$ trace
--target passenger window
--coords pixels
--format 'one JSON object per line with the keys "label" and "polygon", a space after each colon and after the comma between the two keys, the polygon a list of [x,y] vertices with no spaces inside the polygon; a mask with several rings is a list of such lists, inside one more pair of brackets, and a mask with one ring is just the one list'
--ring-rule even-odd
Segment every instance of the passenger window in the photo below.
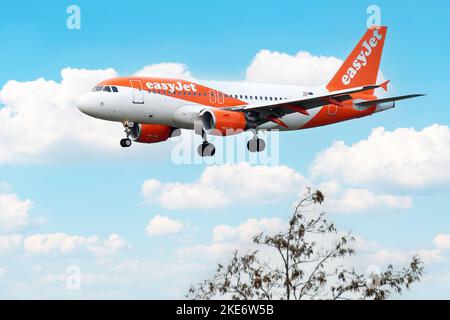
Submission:
{"label": "passenger window", "polygon": [[111,88],[109,86],[105,86],[103,89],[103,91],[107,92],[111,92]]}
{"label": "passenger window", "polygon": [[113,92],[118,92],[118,88],[114,86],[111,87],[111,88]]}
{"label": "passenger window", "polygon": [[267,96],[266,95],[265,100],[268,100]]}
{"label": "passenger window", "polygon": [[247,95],[245,95],[245,99],[248,99]]}
{"label": "passenger window", "polygon": [[272,97],[270,97],[270,101],[272,101]]}

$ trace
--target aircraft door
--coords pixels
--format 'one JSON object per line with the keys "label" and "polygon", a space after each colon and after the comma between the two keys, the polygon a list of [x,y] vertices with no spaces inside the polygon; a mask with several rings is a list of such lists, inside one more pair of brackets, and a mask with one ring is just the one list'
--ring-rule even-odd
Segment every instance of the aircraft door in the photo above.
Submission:
{"label": "aircraft door", "polygon": [[143,104],[144,102],[144,92],[141,80],[130,80],[130,83],[132,87],[133,91],[133,103],[138,104]]}

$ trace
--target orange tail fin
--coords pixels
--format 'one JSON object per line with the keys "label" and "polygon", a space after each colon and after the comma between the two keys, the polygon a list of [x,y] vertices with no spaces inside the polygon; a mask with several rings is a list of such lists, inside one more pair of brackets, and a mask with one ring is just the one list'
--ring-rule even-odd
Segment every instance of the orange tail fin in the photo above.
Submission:
{"label": "orange tail fin", "polygon": [[[326,88],[330,91],[338,90],[367,85],[375,84],[377,80],[377,76],[387,30],[387,26],[383,26],[379,27],[373,27],[369,28],[334,76],[328,84]],[[373,94],[373,90],[371,91],[367,91],[368,94]]]}

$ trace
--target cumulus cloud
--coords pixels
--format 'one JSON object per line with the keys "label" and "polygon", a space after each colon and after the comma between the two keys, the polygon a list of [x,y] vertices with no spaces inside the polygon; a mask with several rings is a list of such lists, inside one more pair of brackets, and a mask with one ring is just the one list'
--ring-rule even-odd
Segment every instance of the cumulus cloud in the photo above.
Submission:
{"label": "cumulus cloud", "polygon": [[229,225],[217,225],[213,230],[213,237],[214,241],[219,242],[234,240],[240,240],[250,242],[254,236],[262,232],[269,234],[273,234],[277,232],[282,230],[287,225],[279,218],[263,218],[259,220],[255,219],[249,219],[237,227],[233,227]]}
{"label": "cumulus cloud", "polygon": [[8,232],[15,231],[21,229],[26,226],[29,222],[29,211],[32,207],[32,203],[29,199],[22,200],[15,194],[0,194],[0,232]]}
{"label": "cumulus cloud", "polygon": [[434,124],[419,131],[412,128],[399,128],[389,132],[382,127],[374,129],[368,138],[349,146],[343,141],[335,142],[332,146],[316,155],[315,159],[310,167],[310,171],[313,177],[329,177],[353,184],[383,183],[398,186],[414,188],[420,188],[438,185],[450,185],[450,129],[444,125]]}
{"label": "cumulus cloud", "polygon": [[14,235],[0,235],[0,254],[6,253],[14,250],[22,246],[22,236],[17,234],[12,234]]}
{"label": "cumulus cloud", "polygon": [[124,250],[132,248],[132,246],[120,236],[117,234],[112,234],[105,240],[95,245],[90,245],[87,250],[91,252],[98,258],[105,258],[111,256],[113,256],[118,253]]}
{"label": "cumulus cloud", "polygon": [[156,201],[162,206],[169,209],[190,208],[212,208],[223,207],[235,202],[264,203],[275,201],[300,192],[306,184],[306,179],[296,171],[286,166],[271,167],[267,166],[253,166],[247,163],[229,164],[207,167],[198,180],[190,183],[163,183],[154,179],[146,180],[142,185],[142,196],[149,201]]}
{"label": "cumulus cloud", "polygon": [[193,77],[188,69],[187,65],[180,63],[159,63],[157,64],[148,65],[143,68],[135,73],[134,76],[162,77],[164,78],[187,79],[193,79]]}
{"label": "cumulus cloud", "polygon": [[52,155],[57,156],[55,149],[62,145],[78,146],[83,145],[88,149],[94,149],[99,148],[103,150],[112,148],[118,142],[113,138],[119,130],[109,122],[96,120],[82,114],[76,107],[76,101],[83,94],[91,90],[94,85],[100,81],[117,75],[113,69],[97,70],[86,70],[66,68],[61,71],[61,82],[40,78],[36,80],[26,82],[8,81],[0,92],[0,103],[5,105],[0,110],[0,163],[27,162],[37,162],[51,159]]}
{"label": "cumulus cloud", "polygon": [[256,54],[246,71],[246,81],[253,82],[270,83],[305,86],[325,86],[342,64],[342,60],[331,56],[317,56],[305,51],[300,51],[293,55],[288,54],[275,51],[265,50],[261,50]]}
{"label": "cumulus cloud", "polygon": [[100,239],[96,236],[86,237],[82,236],[70,235],[63,233],[55,233],[53,234],[39,234],[27,236],[24,240],[24,248],[26,253],[33,254],[64,254],[75,251],[75,250],[87,245],[92,245],[96,244]]}
{"label": "cumulus cloud", "polygon": [[245,251],[254,248],[253,241],[252,242],[253,237],[262,232],[269,235],[274,234],[286,228],[287,224],[282,219],[275,217],[272,218],[248,219],[241,224],[236,226],[227,225],[223,224],[215,226],[213,229],[213,242],[209,244],[186,246],[178,249],[176,254],[180,257],[198,257],[200,256],[208,260],[212,260],[216,261],[236,250]]}
{"label": "cumulus cloud", "polygon": [[400,196],[384,194],[376,194],[367,189],[363,189],[349,188],[339,195],[331,196],[326,199],[326,207],[329,212],[344,212],[348,213],[355,212],[362,212],[374,209],[407,209],[413,207],[413,199],[409,196]]}
{"label": "cumulus cloud", "polygon": [[435,246],[441,249],[450,249],[450,234],[438,234],[433,240],[433,244],[434,242]]}
{"label": "cumulus cloud", "polygon": [[182,221],[171,219],[169,217],[157,215],[151,219],[150,219],[145,229],[146,233],[150,236],[157,236],[178,233],[183,229],[184,225]]}
{"label": "cumulus cloud", "polygon": [[113,255],[122,250],[129,248],[131,246],[117,234],[110,235],[107,240],[101,241],[100,236],[89,236],[89,237],[74,235],[70,235],[63,233],[54,233],[52,234],[38,234],[25,237],[24,242],[24,249],[25,253],[33,255],[62,255],[84,250],[90,252],[99,258],[104,258],[107,256]]}

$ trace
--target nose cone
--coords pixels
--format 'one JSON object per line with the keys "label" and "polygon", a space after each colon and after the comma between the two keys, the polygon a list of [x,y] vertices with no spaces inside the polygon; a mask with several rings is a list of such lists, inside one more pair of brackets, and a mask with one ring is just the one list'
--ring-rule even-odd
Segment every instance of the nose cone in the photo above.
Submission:
{"label": "nose cone", "polygon": [[93,115],[95,111],[95,101],[91,93],[89,93],[84,95],[79,98],[76,105],[79,110],[84,113],[88,115]]}

